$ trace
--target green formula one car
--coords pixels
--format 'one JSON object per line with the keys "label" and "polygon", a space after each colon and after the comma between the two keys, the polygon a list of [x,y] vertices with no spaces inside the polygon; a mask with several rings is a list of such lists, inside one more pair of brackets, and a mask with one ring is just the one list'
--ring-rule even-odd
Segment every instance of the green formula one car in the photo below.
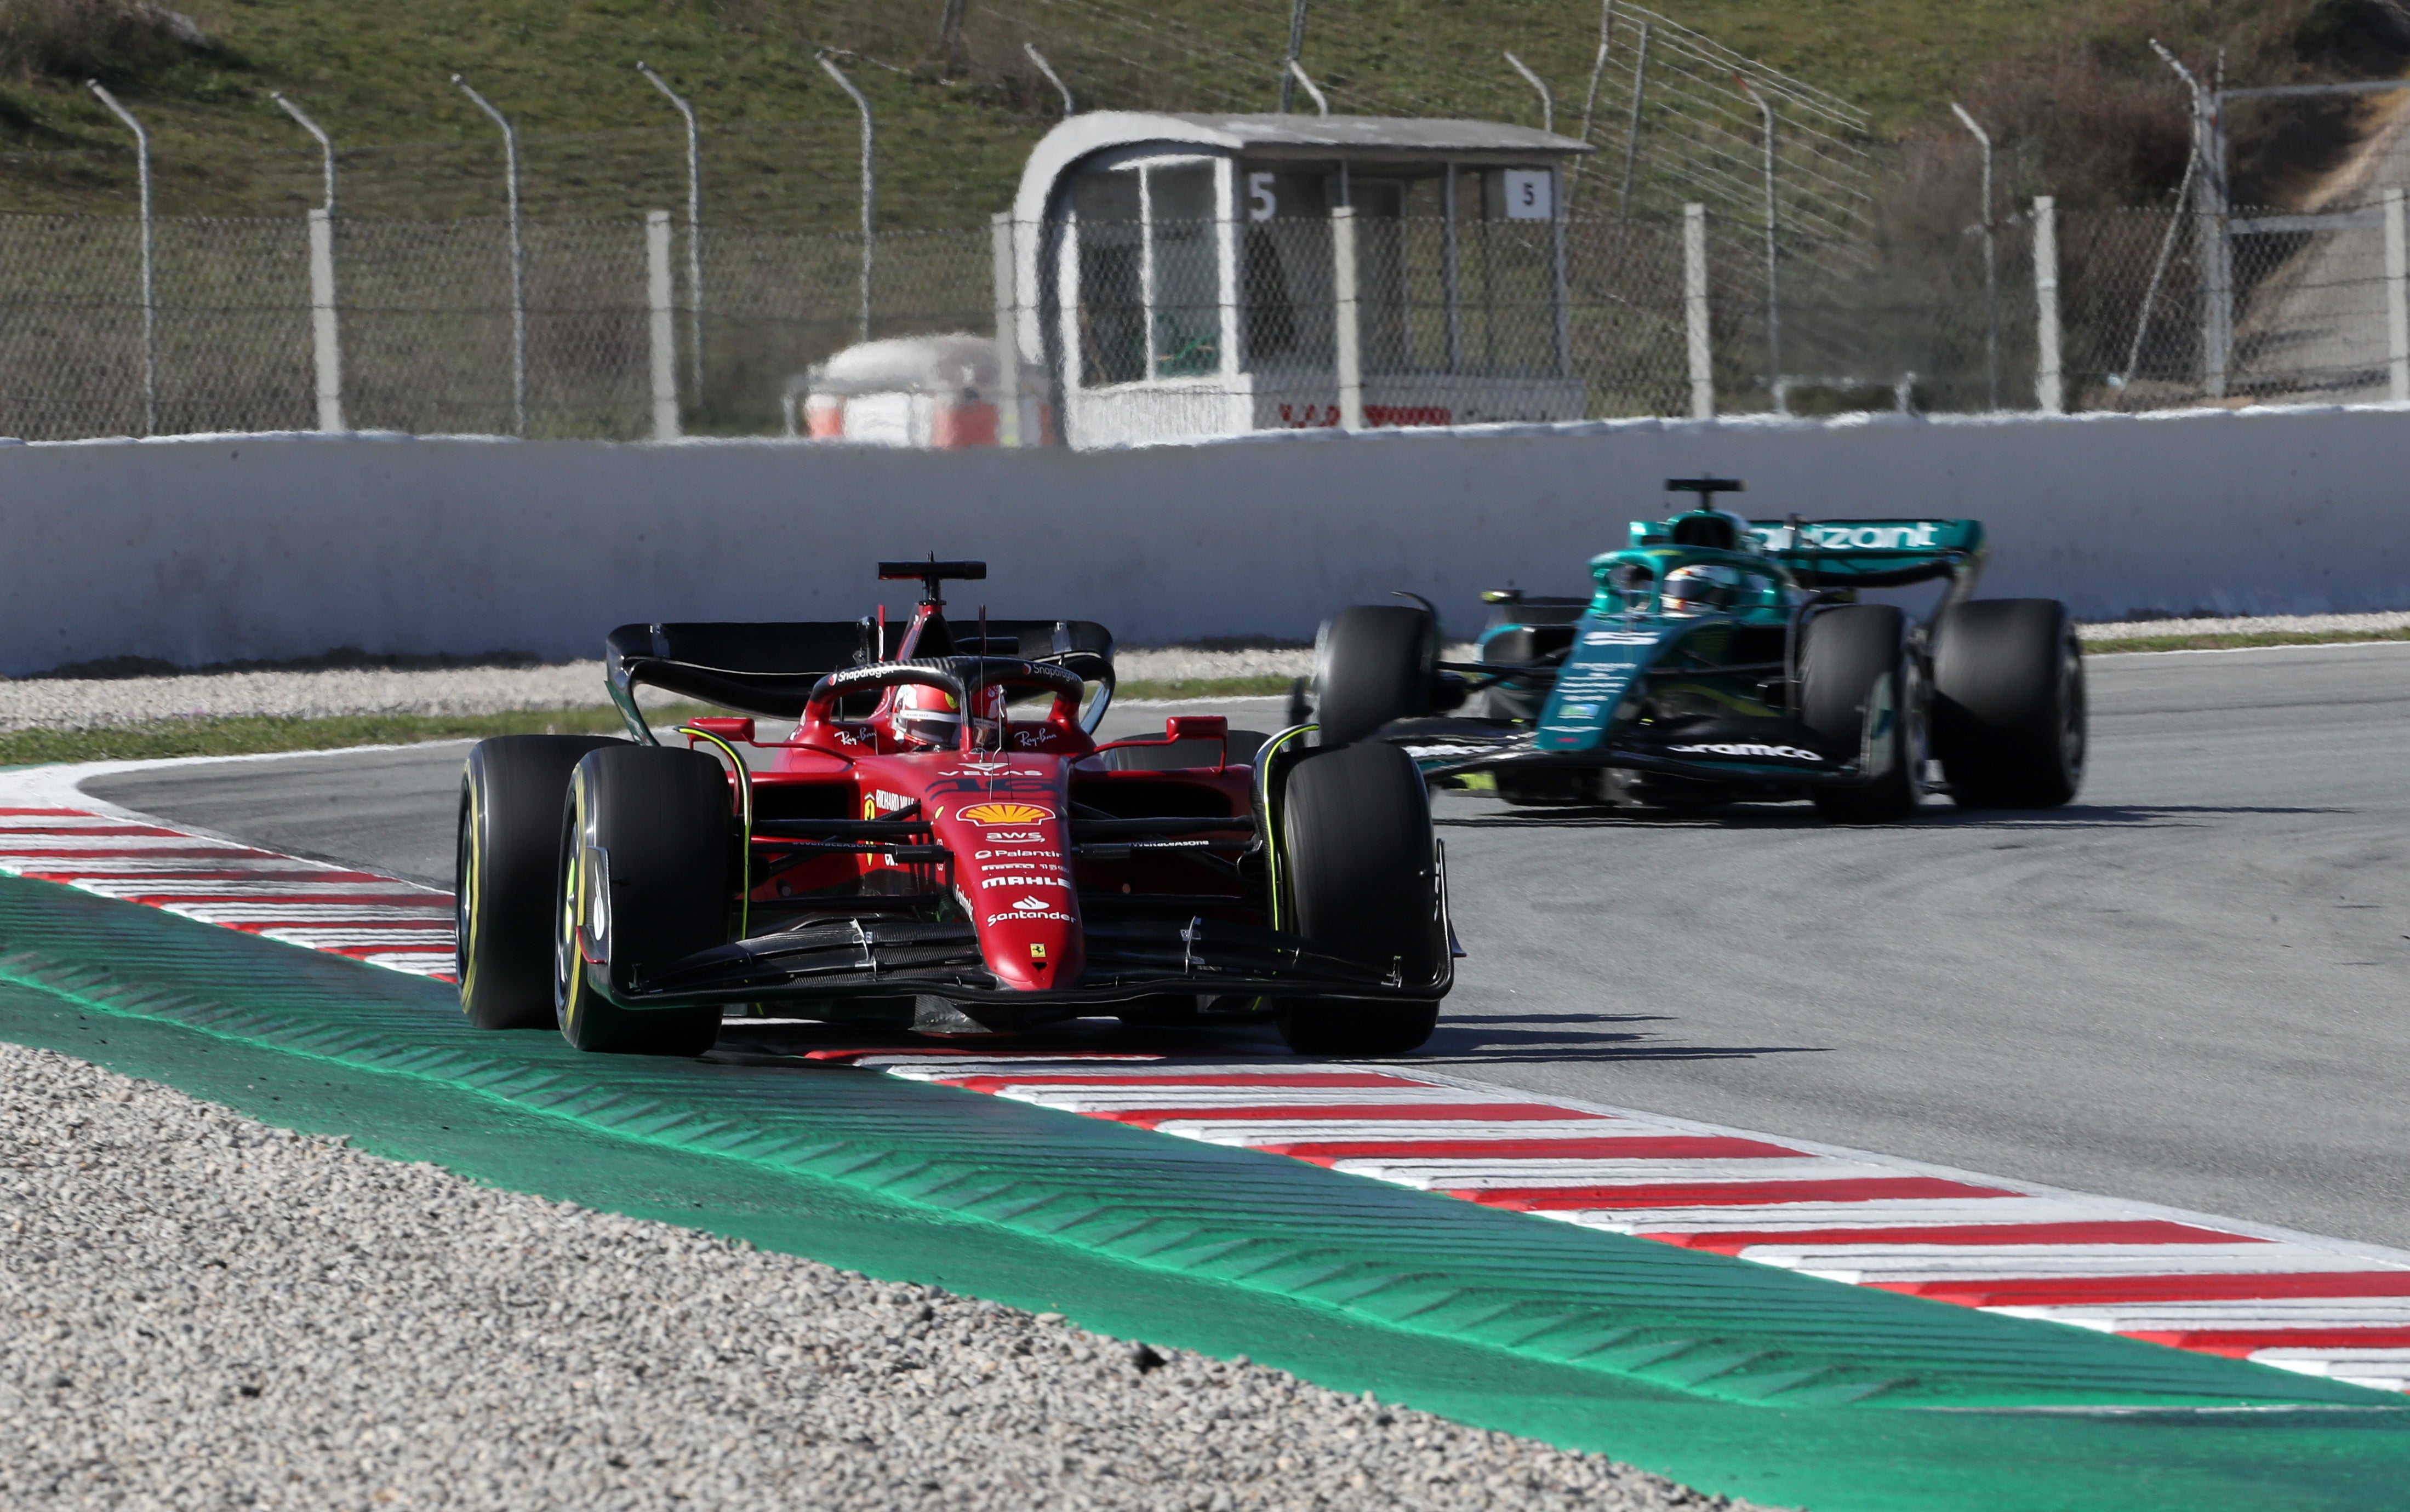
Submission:
{"label": "green formula one car", "polygon": [[[1985,542],[1978,521],[1883,519],[1752,521],[1712,506],[1714,495],[1741,489],[1734,480],[1676,479],[1667,487],[1698,495],[1698,507],[1665,521],[1633,523],[1630,546],[1592,559],[1593,596],[1555,599],[1498,591],[1475,662],[1443,661],[1435,612],[1427,604],[1351,607],[1322,626],[1313,690],[1324,744],[1378,740],[1404,747],[1433,783],[1486,771],[1509,803],[1710,807],[1739,799],[1810,799],[1827,819],[1862,824],[1904,818],[1937,786],[1963,806],[2036,808],[2065,804],[2079,791],[2085,756],[2085,705],[2082,653],[2066,606],[2053,599],[1972,599]],[[1858,602],[1861,591],[1946,583],[1938,610],[1921,624],[1892,604]]]}

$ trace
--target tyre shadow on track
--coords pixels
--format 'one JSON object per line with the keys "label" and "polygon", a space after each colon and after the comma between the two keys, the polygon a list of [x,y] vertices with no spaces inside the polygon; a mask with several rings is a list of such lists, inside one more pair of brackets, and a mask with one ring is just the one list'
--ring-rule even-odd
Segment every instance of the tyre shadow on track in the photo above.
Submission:
{"label": "tyre shadow on track", "polygon": [[[709,1059],[722,1063],[791,1066],[802,1070],[838,1070],[842,1062],[810,1059],[811,1053],[886,1051],[909,1055],[1107,1056],[1158,1056],[1176,1060],[1241,1058],[1295,1061],[1269,1025],[1249,1023],[1203,1026],[1120,1026],[1102,1019],[1015,1033],[946,1039],[862,1033],[833,1026],[793,1024],[760,1025],[731,1019]],[[1827,1047],[1812,1045],[1729,1045],[1683,1043],[1650,1026],[1675,1023],[1669,1015],[1556,1014],[1448,1016],[1444,1010],[1439,1027],[1423,1048],[1397,1059],[1486,1063],[1754,1058],[1761,1056],[1825,1053]]]}
{"label": "tyre shadow on track", "polygon": [[1574,1058],[1598,1061],[1757,1058],[1761,1056],[1827,1053],[1827,1047],[1811,1045],[1730,1045],[1688,1044],[1652,1029],[1617,1030],[1607,1026],[1668,1024],[1676,1021],[1667,1015],[1549,1015],[1447,1016],[1444,1011],[1440,1025],[1415,1058],[1477,1063],[1556,1062]]}
{"label": "tyre shadow on track", "polygon": [[1436,828],[1548,830],[1594,828],[1659,829],[1664,828],[1874,831],[1912,828],[2069,830],[2093,828],[2201,828],[2217,815],[2316,815],[2352,813],[2349,809],[2305,805],[2073,805],[2050,811],[1960,810],[1945,805],[1927,805],[1910,818],[1881,825],[1835,825],[1805,808],[1739,808],[1709,814],[1686,814],[1648,811],[1569,809],[1561,811],[1433,816]]}

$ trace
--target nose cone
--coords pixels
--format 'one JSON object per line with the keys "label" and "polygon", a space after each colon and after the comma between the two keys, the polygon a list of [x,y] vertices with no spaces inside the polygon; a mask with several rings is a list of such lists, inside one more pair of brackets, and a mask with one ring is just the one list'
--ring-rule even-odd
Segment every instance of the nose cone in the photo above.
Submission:
{"label": "nose cone", "polygon": [[966,901],[989,969],[1009,988],[1032,992],[1073,985],[1084,969],[1082,925],[1062,804],[1050,798],[969,801],[931,816],[936,837],[954,856],[956,886]]}

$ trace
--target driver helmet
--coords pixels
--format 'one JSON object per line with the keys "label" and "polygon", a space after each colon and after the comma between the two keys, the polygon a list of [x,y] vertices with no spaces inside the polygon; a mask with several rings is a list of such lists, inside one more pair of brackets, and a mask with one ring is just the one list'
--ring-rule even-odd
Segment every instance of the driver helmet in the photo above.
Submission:
{"label": "driver helmet", "polygon": [[1666,575],[1661,595],[1663,612],[1673,614],[1695,614],[1712,612],[1734,604],[1740,596],[1741,575],[1732,568],[1708,564],[1678,568]]}
{"label": "driver helmet", "polygon": [[979,688],[971,697],[971,712],[974,724],[974,745],[980,749],[997,750],[1005,745],[1008,699],[1005,687],[992,684]]}
{"label": "driver helmet", "polygon": [[[938,687],[915,684],[899,687],[893,717],[898,740],[919,749],[951,749],[959,746],[963,721],[961,705],[951,693]],[[973,716],[980,744],[991,748],[1001,744],[1007,700],[1004,688],[993,684],[980,688],[972,698]]]}
{"label": "driver helmet", "polygon": [[893,713],[894,729],[898,740],[909,746],[924,749],[945,749],[959,746],[962,719],[959,702],[951,692],[938,687],[912,683],[897,688]]}

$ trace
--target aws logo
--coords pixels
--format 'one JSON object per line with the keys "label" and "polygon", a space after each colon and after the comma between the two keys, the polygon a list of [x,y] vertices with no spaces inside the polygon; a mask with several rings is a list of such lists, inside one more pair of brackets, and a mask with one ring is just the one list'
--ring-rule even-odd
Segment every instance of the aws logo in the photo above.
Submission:
{"label": "aws logo", "polygon": [[1021,826],[1036,824],[1055,817],[1052,810],[1038,805],[1016,802],[984,802],[966,806],[959,811],[959,818],[981,826]]}

